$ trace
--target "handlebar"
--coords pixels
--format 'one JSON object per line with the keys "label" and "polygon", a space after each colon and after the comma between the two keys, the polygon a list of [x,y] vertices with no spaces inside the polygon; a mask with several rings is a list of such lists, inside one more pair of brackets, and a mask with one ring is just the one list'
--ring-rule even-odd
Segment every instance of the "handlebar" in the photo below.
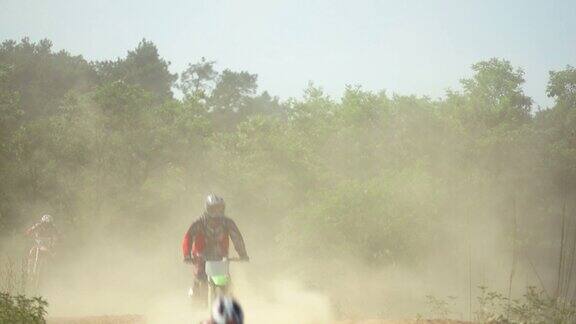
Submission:
{"label": "handlebar", "polygon": [[236,262],[247,262],[248,260],[249,259],[244,259],[239,257],[235,257],[233,258],[225,258],[221,261],[227,260],[225,261]]}
{"label": "handlebar", "polygon": [[219,260],[211,259],[207,259],[204,257],[193,257],[192,260],[195,261],[219,261],[238,262],[246,262],[250,260],[238,257],[227,258],[223,258]]}
{"label": "handlebar", "polygon": [[193,260],[208,261],[221,261],[238,262],[247,261],[247,259],[239,258],[241,257],[224,258],[217,260],[219,259],[207,259],[204,257],[197,257],[192,259],[195,259]]}

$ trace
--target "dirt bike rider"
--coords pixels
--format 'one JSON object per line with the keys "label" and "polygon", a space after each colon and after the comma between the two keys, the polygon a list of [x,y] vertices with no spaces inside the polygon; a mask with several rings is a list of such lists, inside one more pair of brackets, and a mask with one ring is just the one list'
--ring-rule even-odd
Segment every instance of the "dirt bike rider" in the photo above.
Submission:
{"label": "dirt bike rider", "polygon": [[48,243],[52,243],[56,240],[58,235],[58,231],[54,223],[52,215],[46,214],[41,217],[40,223],[39,221],[33,225],[26,230],[26,235],[34,238],[35,239],[39,239],[44,240]]}
{"label": "dirt bike rider", "polygon": [[[30,227],[26,231],[26,235],[32,237],[40,247],[41,251],[50,252],[54,245],[57,239],[58,235],[58,231],[54,223],[52,215],[46,214],[41,217],[40,221]],[[32,247],[30,253],[33,253],[35,247]]]}
{"label": "dirt bike rider", "polygon": [[243,324],[243,313],[242,309],[237,301],[232,298],[228,297],[218,297],[218,299],[214,302],[213,306],[210,320],[202,322],[202,324]]}
{"label": "dirt bike rider", "polygon": [[229,248],[229,239],[232,240],[234,247],[241,259],[245,260],[249,260],[242,236],[237,226],[233,220],[225,216],[225,204],[224,199],[216,195],[212,194],[207,197],[205,205],[205,210],[201,217],[194,221],[185,234],[182,244],[184,262],[193,264],[195,280],[192,289],[192,297],[197,298],[201,300],[206,289],[207,277],[205,271],[205,260],[219,260],[228,256]]}

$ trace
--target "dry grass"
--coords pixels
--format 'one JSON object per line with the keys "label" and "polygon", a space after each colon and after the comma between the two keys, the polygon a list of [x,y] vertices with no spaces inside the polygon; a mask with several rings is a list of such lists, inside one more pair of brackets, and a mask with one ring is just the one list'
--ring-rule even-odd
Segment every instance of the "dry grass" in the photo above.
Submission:
{"label": "dry grass", "polygon": [[0,258],[0,291],[9,293],[15,295],[21,294],[25,294],[26,283],[27,279],[26,272],[26,265],[24,260],[19,260],[15,258],[5,257]]}
{"label": "dry grass", "polygon": [[336,324],[470,324],[471,322],[464,321],[450,320],[428,320],[424,319],[412,320],[376,320],[363,320],[341,321]]}

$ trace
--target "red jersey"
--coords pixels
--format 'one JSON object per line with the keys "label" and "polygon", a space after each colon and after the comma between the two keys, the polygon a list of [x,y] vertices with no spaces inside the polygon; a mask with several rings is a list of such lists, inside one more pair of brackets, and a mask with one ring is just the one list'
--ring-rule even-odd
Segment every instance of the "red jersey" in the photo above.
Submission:
{"label": "red jersey", "polygon": [[240,257],[247,257],[247,254],[242,236],[234,221],[224,216],[212,217],[205,214],[192,223],[184,237],[182,245],[183,253],[184,257],[197,257],[201,255],[208,259],[215,258],[220,258],[227,257],[229,252],[229,240],[231,239],[237,252]]}

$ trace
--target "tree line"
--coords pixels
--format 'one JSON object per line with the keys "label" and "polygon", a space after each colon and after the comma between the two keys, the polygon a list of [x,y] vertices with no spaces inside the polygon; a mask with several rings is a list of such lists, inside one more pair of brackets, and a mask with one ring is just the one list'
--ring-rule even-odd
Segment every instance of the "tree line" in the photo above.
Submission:
{"label": "tree line", "polygon": [[[303,257],[316,248],[325,258],[345,254],[370,264],[385,265],[396,263],[418,265],[434,247],[443,246],[472,227],[472,237],[481,237],[486,224],[501,224],[498,236],[503,250],[511,249],[512,213],[517,213],[522,247],[543,260],[556,260],[559,243],[558,226],[562,217],[569,219],[566,231],[576,229],[571,201],[576,190],[576,69],[570,66],[550,73],[546,94],[555,100],[550,108],[537,108],[523,90],[524,72],[507,60],[494,58],[472,64],[473,76],[461,81],[461,89],[448,91],[441,99],[367,91],[358,86],[348,86],[340,98],[333,98],[311,83],[300,98],[280,99],[258,89],[257,75],[246,71],[218,70],[215,62],[204,58],[175,75],[152,41],[143,40],[123,58],[106,61],[91,61],[64,51],[55,52],[49,39],[33,42],[27,39],[3,41],[0,49],[0,231],[6,235],[19,231],[42,213],[54,213],[61,225],[71,229],[98,226],[113,234],[136,228],[155,241],[157,226],[201,204],[203,194],[216,190],[226,197],[249,235],[275,241],[280,257]],[[461,257],[467,248],[456,246],[446,253]]]}

